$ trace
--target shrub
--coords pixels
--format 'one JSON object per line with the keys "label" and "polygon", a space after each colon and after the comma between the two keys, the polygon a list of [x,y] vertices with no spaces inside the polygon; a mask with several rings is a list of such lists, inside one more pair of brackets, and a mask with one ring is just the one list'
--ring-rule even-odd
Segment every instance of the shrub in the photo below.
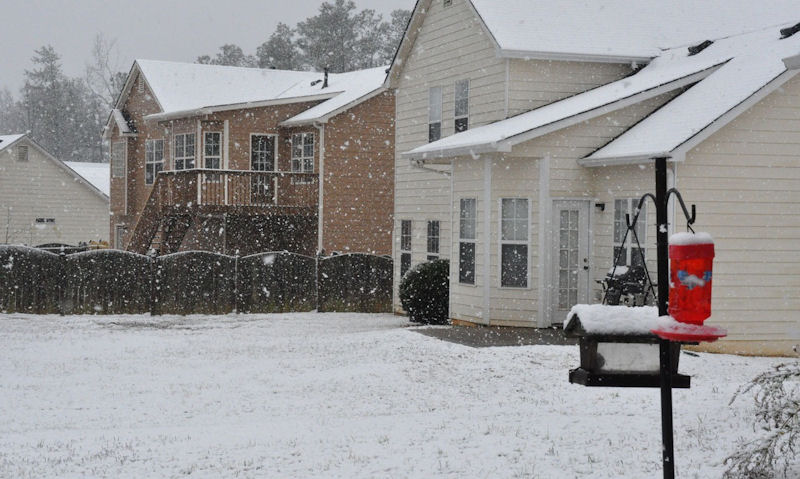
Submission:
{"label": "shrub", "polygon": [[399,295],[402,307],[408,314],[411,321],[426,324],[447,324],[449,317],[449,261],[440,259],[420,264],[407,272],[400,282]]}

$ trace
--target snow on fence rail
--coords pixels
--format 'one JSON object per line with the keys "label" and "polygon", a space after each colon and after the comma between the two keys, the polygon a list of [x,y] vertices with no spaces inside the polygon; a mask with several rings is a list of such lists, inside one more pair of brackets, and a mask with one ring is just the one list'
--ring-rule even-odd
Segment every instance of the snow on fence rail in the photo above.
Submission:
{"label": "snow on fence rail", "polygon": [[183,252],[154,258],[116,250],[104,250],[66,255],[58,255],[27,247],[1,245],[0,250],[0,312],[83,314],[222,314],[236,311],[249,313],[310,311],[316,308],[323,311],[384,312],[391,311],[391,281],[392,263],[390,258],[363,254],[352,254],[323,258],[315,258],[287,252],[263,253],[240,258],[202,251]]}

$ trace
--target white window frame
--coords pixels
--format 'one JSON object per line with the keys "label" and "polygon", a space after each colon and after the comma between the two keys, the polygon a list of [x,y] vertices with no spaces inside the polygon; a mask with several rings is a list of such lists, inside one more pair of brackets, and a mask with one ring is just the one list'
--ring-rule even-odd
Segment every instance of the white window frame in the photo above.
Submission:
{"label": "white window frame", "polygon": [[[443,97],[443,88],[439,86],[429,88],[428,102],[428,129],[427,134],[429,143],[438,140],[442,138]],[[434,139],[431,134],[431,129],[434,125],[438,125],[438,136]]]}
{"label": "white window frame", "polygon": [[[147,139],[145,143],[145,185],[151,185],[155,184],[157,178],[157,174],[164,169],[164,139]],[[153,170],[152,181],[148,182],[148,169],[150,169],[151,165]],[[161,148],[161,152],[160,159],[157,159],[157,150],[156,145],[160,144]],[[162,166],[160,170],[158,169],[158,165]]]}
{"label": "white window frame", "polygon": [[[402,219],[400,222],[400,233],[399,237],[400,243],[399,249],[400,253],[400,262],[399,266],[400,278],[402,279],[406,272],[411,269],[412,265],[413,224],[413,221],[409,219]],[[403,258],[406,254],[408,258],[408,270],[403,271]],[[403,230],[406,225],[408,225],[408,234]]]}
{"label": "white window frame", "polygon": [[[292,135],[291,146],[291,171],[297,173],[314,173],[315,137],[314,132],[307,132],[305,133],[296,133]],[[299,137],[301,145],[298,150],[296,143]],[[306,147],[311,146],[310,156],[308,153]],[[311,138],[311,144],[307,143],[307,138]],[[301,153],[298,156],[298,151]]]}
{"label": "white window frame", "polygon": [[[473,197],[459,198],[458,220],[459,238],[458,250],[456,254],[458,261],[457,272],[458,270],[458,281],[460,285],[477,286],[477,258],[478,254],[477,250],[478,222],[478,217],[477,198]],[[461,274],[461,244],[473,244],[473,260],[472,283],[462,281]],[[471,201],[474,206],[474,217],[472,218],[473,224],[473,238],[463,236],[462,219],[463,206],[465,201]]]}
{"label": "white window frame", "polygon": [[[173,134],[173,169],[179,171],[191,169],[195,169],[197,167],[196,154],[197,138],[195,132],[185,132],[181,133]],[[191,151],[186,148],[186,138],[191,135],[194,139]],[[179,137],[184,151],[180,157],[177,152],[178,142],[179,144]],[[183,162],[183,167],[178,169],[178,161]],[[187,167],[187,162],[190,160],[193,165],[191,168]]]}
{"label": "white window frame", "polygon": [[[269,171],[273,172],[277,171],[278,167],[278,139],[277,135],[268,133],[250,133],[250,144],[249,167],[250,171]],[[272,154],[273,158],[273,168],[270,170],[257,170],[253,169],[253,144],[254,137],[258,137],[271,137],[273,141],[273,150]]]}
{"label": "white window frame", "polygon": [[[469,104],[470,82],[469,78],[455,81],[454,92],[454,132],[457,133],[469,130]],[[466,84],[466,98],[459,98],[460,85]],[[466,120],[466,127],[462,130],[460,130],[456,127],[458,120]],[[459,101],[465,102],[465,110],[459,114]]]}
{"label": "white window frame", "polygon": [[[127,156],[127,141],[114,141],[111,145],[111,172],[112,178],[126,178]],[[115,161],[114,156],[121,144],[122,158]]]}
{"label": "white window frame", "polygon": [[124,224],[115,224],[114,248],[118,250],[124,250],[124,245],[122,239],[124,236],[127,229]]}
{"label": "white window frame", "polygon": [[[632,222],[635,215],[635,209],[639,202],[639,198],[616,198],[614,201],[614,222],[612,228],[612,252],[611,265],[614,266],[616,259],[615,248],[621,248],[625,251],[624,260],[626,266],[631,267],[632,263],[633,250],[636,249],[635,241],[632,234],[628,235],[624,244],[617,241],[617,227],[622,228],[621,232],[623,236],[627,227],[625,220],[625,213],[630,214]],[[644,203],[640,216],[637,223],[637,231],[638,239],[644,253],[645,261],[647,260],[647,204]],[[618,204],[624,204],[627,209],[618,215]]]}
{"label": "white window frame", "polygon": [[[437,220],[428,220],[426,223],[426,244],[427,260],[432,261],[437,259],[440,257],[441,243],[441,221]],[[436,225],[436,235],[431,235],[431,229],[434,224]],[[435,241],[436,246],[435,251],[431,251],[431,244],[432,240]]]}
{"label": "white window frame", "polygon": [[[505,197],[498,200],[498,242],[497,279],[499,288],[504,289],[530,289],[531,281],[531,245],[530,245],[532,225],[531,220],[531,199],[524,197]],[[503,245],[521,245],[527,247],[525,285],[523,286],[503,285]],[[523,240],[513,239],[505,239],[503,236],[503,223],[504,219],[503,212],[503,200],[521,200],[527,202],[527,215],[525,219],[527,237]],[[522,219],[514,217],[515,220]]]}
{"label": "white window frame", "polygon": [[[203,131],[203,144],[202,148],[203,158],[202,169],[222,169],[223,159],[223,131]],[[206,148],[208,141],[208,135],[219,135],[219,155],[208,155]],[[208,165],[209,160],[217,160],[218,164],[217,168],[209,168]]]}

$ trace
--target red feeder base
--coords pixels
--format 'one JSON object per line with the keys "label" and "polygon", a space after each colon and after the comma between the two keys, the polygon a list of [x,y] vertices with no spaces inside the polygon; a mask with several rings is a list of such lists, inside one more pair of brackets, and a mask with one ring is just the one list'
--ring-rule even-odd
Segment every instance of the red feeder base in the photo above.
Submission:
{"label": "red feeder base", "polygon": [[713,342],[723,337],[727,336],[727,330],[712,326],[708,326],[682,323],[677,325],[651,330],[652,333],[663,339],[672,341],[683,342]]}

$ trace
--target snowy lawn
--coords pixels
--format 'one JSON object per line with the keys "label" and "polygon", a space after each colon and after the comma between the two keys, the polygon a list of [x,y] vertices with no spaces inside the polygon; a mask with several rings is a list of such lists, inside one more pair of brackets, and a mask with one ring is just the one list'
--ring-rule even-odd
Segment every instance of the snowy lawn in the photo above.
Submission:
{"label": "snowy lawn", "polygon": [[[659,390],[586,388],[567,383],[567,370],[578,365],[578,347],[538,346],[475,349],[434,339],[409,330],[407,320],[389,315],[317,314],[298,314],[207,317],[142,316],[76,317],[0,315],[0,477],[367,477],[651,478],[661,476]],[[704,354],[696,357],[682,355],[681,371],[693,376],[693,389],[674,391],[678,477],[720,477],[723,458],[733,451],[741,437],[753,437],[751,399],[727,403],[738,386],[781,360]]]}

